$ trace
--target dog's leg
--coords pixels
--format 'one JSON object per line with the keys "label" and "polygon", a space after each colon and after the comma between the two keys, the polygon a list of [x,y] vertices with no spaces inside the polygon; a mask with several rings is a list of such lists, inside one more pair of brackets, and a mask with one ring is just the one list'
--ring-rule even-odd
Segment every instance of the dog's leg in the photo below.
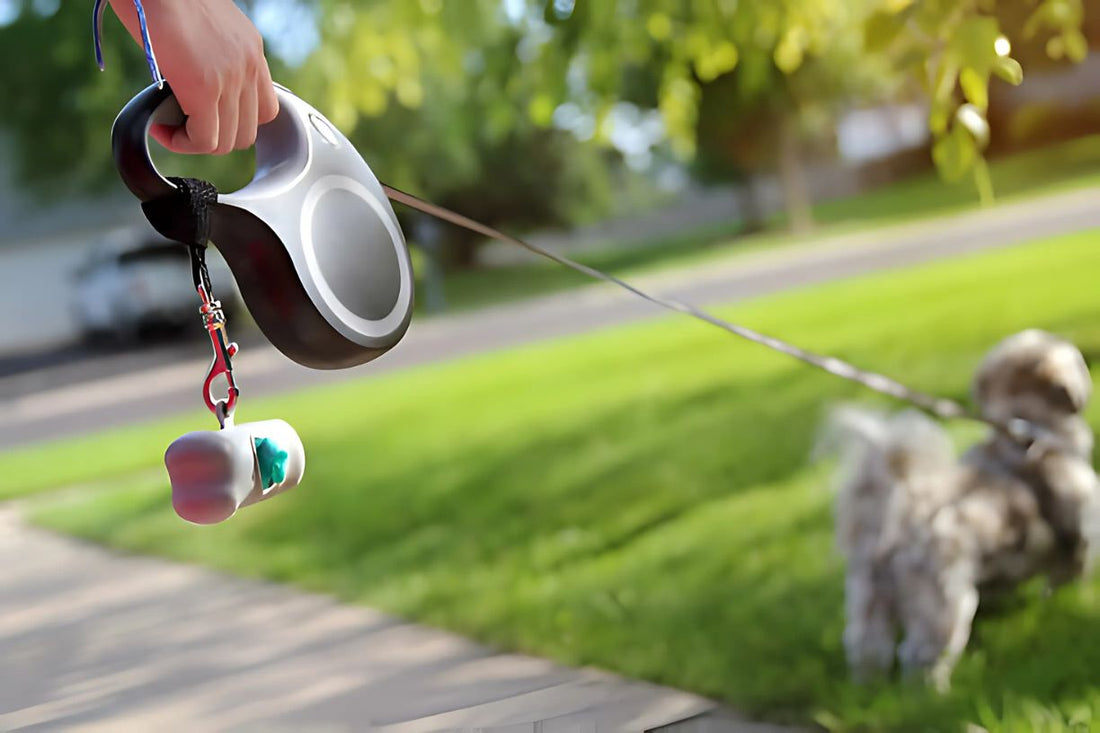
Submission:
{"label": "dog's leg", "polygon": [[903,584],[906,600],[903,608],[905,635],[899,650],[899,656],[903,669],[908,676],[922,675],[941,692],[948,690],[952,672],[969,640],[972,624],[978,605],[979,595],[967,566],[960,564],[950,565],[946,568],[922,564],[908,569]]}
{"label": "dog's leg", "polygon": [[893,664],[896,642],[896,631],[888,588],[877,582],[871,567],[855,567],[850,569],[846,578],[846,613],[847,621],[843,639],[848,663],[854,678],[860,681],[867,681],[888,672]]}
{"label": "dog's leg", "polygon": [[924,564],[929,560],[923,556],[919,562],[912,556],[898,565],[898,578],[901,597],[900,611],[904,630],[904,636],[898,652],[902,669],[907,677],[925,676],[934,666],[946,647],[953,621],[952,610],[948,606],[945,587],[934,566]]}
{"label": "dog's leg", "polygon": [[930,679],[935,688],[941,692],[946,692],[949,687],[952,673],[968,643],[972,629],[972,625],[979,603],[979,593],[974,585],[967,583],[951,590],[948,600],[948,606],[952,611],[953,624],[944,650],[931,671]]}

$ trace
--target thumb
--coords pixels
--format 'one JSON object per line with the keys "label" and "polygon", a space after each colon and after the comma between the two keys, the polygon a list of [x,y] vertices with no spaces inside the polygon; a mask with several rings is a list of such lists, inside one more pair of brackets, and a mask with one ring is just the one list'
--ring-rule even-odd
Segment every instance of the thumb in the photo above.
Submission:
{"label": "thumb", "polygon": [[158,123],[154,123],[150,127],[149,135],[165,148],[172,149],[172,139],[176,131],[182,128],[176,126]]}
{"label": "thumb", "polygon": [[206,114],[198,116],[188,116],[184,125],[168,125],[156,123],[150,126],[150,135],[162,145],[172,152],[180,154],[212,154],[217,141],[218,115],[216,109]]}

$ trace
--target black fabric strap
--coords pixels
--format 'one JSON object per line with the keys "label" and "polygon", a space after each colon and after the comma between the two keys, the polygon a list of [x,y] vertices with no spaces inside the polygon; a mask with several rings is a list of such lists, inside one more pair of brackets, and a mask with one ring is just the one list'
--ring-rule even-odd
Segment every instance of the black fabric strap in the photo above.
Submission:
{"label": "black fabric strap", "polygon": [[203,286],[207,293],[211,294],[211,284],[205,260],[205,249],[209,242],[212,211],[218,200],[217,188],[207,181],[191,178],[168,178],[177,190],[174,194],[143,203],[142,209],[150,223],[156,231],[167,238],[186,245],[191,249],[192,272],[196,287]]}
{"label": "black fabric strap", "polygon": [[212,211],[218,200],[218,193],[213,184],[198,179],[188,178],[168,178],[169,182],[175,186],[176,190],[174,194],[143,203],[141,208],[154,229],[167,238],[190,246],[205,247],[209,241],[211,218]]}

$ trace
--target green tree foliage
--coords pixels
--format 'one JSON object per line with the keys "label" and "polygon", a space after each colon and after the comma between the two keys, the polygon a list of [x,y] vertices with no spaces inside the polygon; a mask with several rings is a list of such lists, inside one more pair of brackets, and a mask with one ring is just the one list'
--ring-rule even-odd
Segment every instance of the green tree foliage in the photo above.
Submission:
{"label": "green tree foliage", "polygon": [[[1024,70],[1012,54],[1026,53],[1034,61],[1040,48],[1050,59],[1080,61],[1087,55],[1087,43],[1081,30],[1084,18],[1084,0],[882,0],[866,22],[867,49],[871,52],[881,51],[889,56],[900,71],[917,80],[930,103],[929,125],[934,141],[932,156],[941,174],[948,180],[958,180],[972,174],[984,201],[992,201],[993,193],[982,151],[988,145],[991,133],[987,119],[990,81],[995,77],[1014,85],[1022,82]],[[1006,27],[1016,38],[1006,35]]]}
{"label": "green tree foliage", "polygon": [[108,62],[105,72],[99,72],[92,55],[90,2],[78,12],[39,12],[30,0],[18,3],[17,19],[0,31],[0,125],[13,134],[16,171],[28,185],[36,186],[41,193],[66,194],[72,187],[58,184],[70,182],[76,187],[102,184],[107,179],[110,142],[104,126],[136,90],[134,80],[148,75],[143,58],[124,45],[120,33],[107,33],[104,52]]}
{"label": "green tree foliage", "polygon": [[[1002,31],[1002,18],[1025,16],[1017,44],[1026,48],[1041,45],[1048,56],[1080,60],[1088,50],[1081,28],[1084,13],[1083,0],[777,0],[750,2],[728,0],[605,0],[599,3],[533,2],[548,9],[542,16],[554,33],[542,45],[542,74],[583,76],[582,95],[597,113],[623,95],[660,108],[673,145],[686,159],[703,152],[703,160],[745,171],[778,161],[786,186],[791,222],[806,222],[809,203],[799,182],[797,163],[799,137],[828,129],[832,112],[848,102],[880,99],[906,82],[919,85],[930,104],[929,125],[934,139],[933,158],[943,177],[953,181],[972,174],[985,199],[993,197],[982,153],[990,134],[986,116],[989,86],[994,76],[1017,85],[1024,73]],[[543,87],[564,94],[577,92],[547,81]]]}
{"label": "green tree foliage", "polygon": [[[606,201],[607,159],[553,126],[555,111],[566,101],[591,115],[595,142],[609,140],[611,112],[617,102],[660,111],[671,147],[681,158],[751,173],[777,164],[789,194],[792,222],[805,222],[809,201],[800,185],[799,162],[805,140],[826,137],[837,109],[883,98],[907,84],[918,87],[929,101],[934,160],[945,178],[974,177],[987,199],[992,195],[982,153],[990,134],[986,114],[990,85],[995,78],[1018,84],[1024,71],[1013,55],[1081,59],[1088,49],[1081,31],[1085,0],[512,0],[312,1],[322,42],[300,66],[279,66],[275,74],[328,114],[349,134],[385,179],[503,225],[534,226],[577,218]],[[109,175],[106,128],[128,96],[147,81],[142,56],[112,20],[106,36],[107,71],[101,74],[91,61],[89,3],[56,5],[28,0],[7,0],[17,19],[0,29],[0,97],[5,105],[0,125],[15,133],[18,162],[26,179],[58,192],[57,180],[97,185]],[[187,162],[192,174],[220,170],[232,181],[248,178],[240,161]]]}
{"label": "green tree foliage", "polygon": [[[536,80],[518,71],[526,40],[522,29],[508,22],[496,0],[465,0],[461,4],[438,1],[387,3],[322,2],[321,45],[294,76],[298,87],[308,91],[310,101],[326,112],[391,184],[412,190],[491,225],[521,228],[568,223],[602,211],[609,203],[609,172],[615,168],[614,156],[550,125],[553,112]],[[451,262],[463,266],[472,264],[478,238],[450,227],[445,231]]]}

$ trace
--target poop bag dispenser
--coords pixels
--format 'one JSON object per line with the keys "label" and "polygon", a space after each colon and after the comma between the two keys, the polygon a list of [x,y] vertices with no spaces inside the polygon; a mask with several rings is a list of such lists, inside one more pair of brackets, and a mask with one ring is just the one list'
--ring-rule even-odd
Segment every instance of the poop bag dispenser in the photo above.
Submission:
{"label": "poop bag dispenser", "polygon": [[215,524],[230,518],[239,508],[262,501],[297,486],[302,479],[305,468],[305,451],[299,436],[289,424],[281,420],[269,420],[228,426],[218,431],[197,431],[188,433],[174,441],[166,451],[164,460],[171,480],[173,508],[182,519],[195,524]]}

